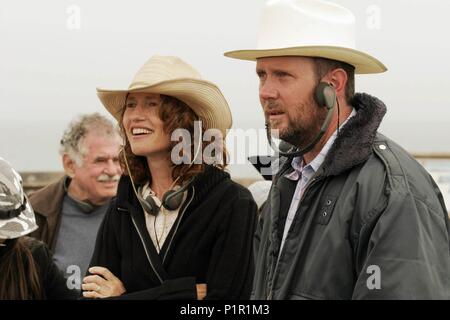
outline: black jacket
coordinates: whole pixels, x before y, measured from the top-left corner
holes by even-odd
[[[366,94],[357,94],[351,103],[357,112],[341,131],[321,166],[306,188],[280,255],[279,250],[286,217],[296,184],[284,177],[286,173],[292,172],[291,159],[285,161],[275,179],[255,237],[256,261],[253,298],[262,299],[450,299],[450,272],[449,221],[441,193],[431,177],[415,159],[395,143],[376,131],[386,111],[383,102]]]
[[[156,250],[146,228],[144,213],[134,193],[128,176],[122,177],[119,183],[117,198],[113,200],[99,231],[94,254],[90,265],[106,267],[123,282],[127,292],[121,299],[196,299],[196,283],[207,283],[207,299],[249,299],[254,271],[252,242],[257,214],[256,204],[248,190],[230,180],[229,175],[221,170],[208,166],[205,172],[198,175],[188,190],[187,198],[180,208],[179,214],[159,254]]]
[[[76,299],[79,297],[80,291],[68,289],[67,282],[63,274],[54,263],[50,252],[46,245],[42,242],[25,236],[24,242],[29,248],[31,252],[38,271],[43,291],[44,299],[58,300],[67,299]],[[0,261],[1,259],[7,249],[6,247],[0,247]]]

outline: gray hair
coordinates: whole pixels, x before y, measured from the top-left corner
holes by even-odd
[[[120,135],[118,126],[104,116],[98,113],[82,115],[71,121],[68,127],[63,134],[61,139],[59,152],[61,156],[67,153],[74,162],[79,166],[82,165],[86,150],[83,143],[86,136],[92,132],[101,136],[107,137],[116,138],[120,141]]]

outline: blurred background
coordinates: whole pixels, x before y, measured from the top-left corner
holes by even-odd
[[[106,114],[95,93],[95,87],[126,88],[139,67],[153,54],[177,55],[198,69],[204,77],[218,84],[229,102],[234,118],[233,129],[241,129],[241,136],[247,130],[265,128],[257,93],[258,84],[254,63],[229,59],[222,56],[225,51],[255,47],[260,15],[266,0],[200,0],[128,1],[46,0],[40,1],[2,0],[0,4],[0,154],[20,171],[29,174],[37,184],[48,174],[62,171],[58,149],[59,140],[69,121],[79,114],[97,111]],[[445,35],[450,25],[447,15],[450,10],[450,1],[436,0],[333,0],[353,11],[357,19],[357,48],[373,55],[386,64],[389,71],[380,75],[362,75],[356,77],[356,89],[376,96],[386,103],[388,111],[380,130],[399,143],[423,162],[438,182],[449,205],[450,195],[450,60],[450,43]],[[232,176],[243,181],[251,181],[261,177],[248,162],[229,166]],[[245,155],[241,160],[256,153],[268,153],[263,134],[258,142],[263,148],[255,151],[250,147],[230,148],[230,156]]]

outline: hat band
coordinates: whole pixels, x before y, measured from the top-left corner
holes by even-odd
[[[26,206],[26,199],[24,199],[24,202],[19,208],[11,210],[6,211],[0,210],[0,220],[7,220],[12,219],[17,217],[25,210]]]

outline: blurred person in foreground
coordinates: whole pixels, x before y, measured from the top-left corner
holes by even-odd
[[[66,284],[66,280],[62,273],[54,263],[47,247],[44,243],[26,236],[38,228],[32,208],[22,187],[22,180],[19,174],[4,159],[0,158],[0,300],[62,299],[76,299],[80,294],[75,290],[69,290]]]

